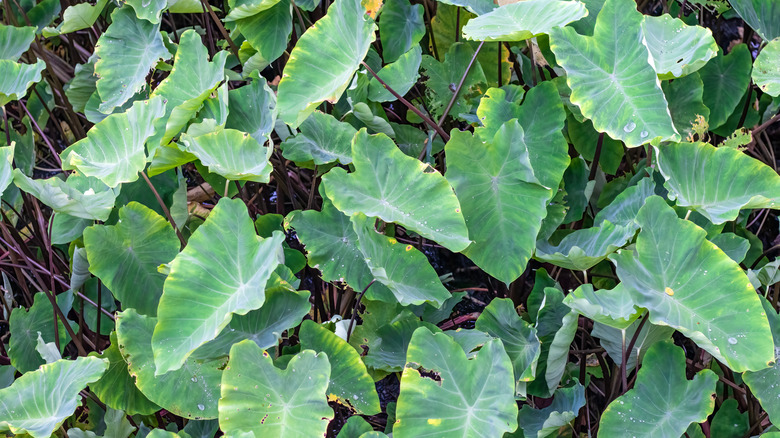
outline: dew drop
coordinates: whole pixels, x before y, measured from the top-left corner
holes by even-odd
[[[731,336],[728,340],[729,344],[735,345],[738,342],[736,338],[732,337]]]
[[[192,377],[191,380],[193,382],[197,382],[197,378],[196,377]]]
[[[623,128],[623,130],[627,133],[629,133],[633,131],[636,127],[636,123],[630,120]]]
[[[648,132],[643,130],[643,131],[640,132],[640,137],[642,138],[646,138],[649,134]]]
[[[202,404],[198,404],[197,407],[199,410],[203,411],[205,410],[205,406]]]

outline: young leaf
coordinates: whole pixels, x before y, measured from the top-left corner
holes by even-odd
[[[651,56],[651,64],[661,80],[682,77],[699,70],[712,58],[718,54],[718,47],[709,29],[699,26],[688,26],[680,19],[665,14],[659,17],[645,16],[642,22],[642,34]]]
[[[229,361],[223,376],[219,406],[219,423],[224,433],[233,436],[243,432],[250,432],[257,436],[296,436],[305,437],[324,436],[329,420],[333,417],[333,411],[327,404],[326,392],[331,371],[327,355],[306,350],[294,356],[283,370],[275,367],[269,354],[261,349],[252,341],[246,340],[234,345],[231,349]]]
[[[765,369],[775,356],[768,323],[756,294],[743,270],[732,260],[706,238],[706,232],[689,221],[680,219],[661,197],[651,196],[640,210],[637,219],[642,228],[637,239],[635,251],[623,251],[610,257],[616,265],[617,275],[630,291],[637,305],[648,309],[650,322],[670,326],[687,336],[708,352],[737,372]],[[721,304],[724,299],[728,299],[728,305]]]
[[[222,198],[208,216],[206,222],[197,229],[190,239],[187,246],[170,264],[170,272],[164,284],[164,291],[157,310],[158,320],[152,340],[156,376],[179,369],[191,352],[201,345],[217,336],[230,321],[232,314],[243,314],[261,307],[265,299],[264,289],[267,281],[280,261],[281,244],[285,234],[276,231],[271,238],[264,239],[257,236],[244,204],[240,199]]]
[[[714,408],[714,399],[717,377],[713,371],[706,369],[696,374],[692,380],[687,380],[685,374],[685,357],[683,351],[670,341],[657,343],[649,349],[637,377],[635,387],[611,403],[603,413],[598,434],[605,436],[678,436],[683,434],[690,424],[705,421]]]
[[[514,3],[506,4],[470,20],[462,29],[465,38],[480,41],[523,41],[541,34],[549,33],[553,27],[562,27],[571,22],[579,20],[588,13],[584,3],[577,1],[543,0],[527,0]]]
[[[671,121],[666,102],[652,66],[643,60],[649,59],[649,52],[642,42],[641,24],[643,17],[636,9],[636,4],[630,0],[607,0],[599,13],[593,37],[579,35],[572,27],[553,28],[550,33],[550,47],[567,74],[566,79],[571,91],[571,102],[577,105],[585,117],[591,119],[595,128],[615,139],[624,141],[628,147],[636,147],[654,140],[680,139]]]

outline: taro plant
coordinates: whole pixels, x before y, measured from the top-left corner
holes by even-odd
[[[97,0],[94,4],[45,0],[2,0],[0,32],[0,195],[0,435],[58,437],[498,437],[780,437],[780,245],[778,212],[780,197],[780,3],[776,0],[378,0]]]

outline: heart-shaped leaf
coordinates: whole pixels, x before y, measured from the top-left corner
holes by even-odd
[[[462,32],[466,38],[479,41],[522,41],[542,34],[549,33],[553,27],[562,27],[587,15],[587,10],[584,4],[578,1],[542,0],[526,0],[501,6],[489,12],[472,19],[463,27]]]

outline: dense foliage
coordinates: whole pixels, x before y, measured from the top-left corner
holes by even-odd
[[[0,32],[0,191],[2,198],[0,229],[0,435],[90,437],[426,437],[718,437],[780,436],[780,242],[777,210],[780,205],[780,0],[438,0],[97,0],[96,4],[51,0],[2,0]]]

